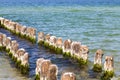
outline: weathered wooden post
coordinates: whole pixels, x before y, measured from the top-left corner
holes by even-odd
[[[114,75],[114,61],[112,56],[106,56],[105,58],[104,69],[103,76],[102,74],[101,80],[110,80]]]
[[[0,49],[1,51],[5,51],[6,49],[6,43],[5,43],[7,38],[5,34],[0,33]]]
[[[43,58],[39,58],[38,60],[37,58],[36,65],[35,74],[36,72],[35,76],[35,80],[40,80],[40,74],[41,68],[40,67],[43,60],[46,60]]]
[[[36,41],[36,29],[31,27],[27,27],[26,32],[26,38],[33,43],[37,42]]]
[[[7,37],[5,42],[6,44],[6,51],[9,53],[11,45],[11,37]]]
[[[20,69],[22,74],[28,74],[29,72],[29,54],[26,52],[21,58],[21,62]]]
[[[7,29],[7,25],[9,24],[9,20],[5,19],[4,19],[2,23],[2,27],[6,29]]]
[[[69,39],[68,39],[64,41],[62,49],[63,49],[63,56],[65,56],[70,57],[71,55],[71,45],[72,41]]]
[[[100,49],[98,49],[95,54],[94,60],[93,71],[98,72],[102,72],[102,63],[103,51]]]
[[[21,28],[20,35],[21,38],[26,38],[26,30],[27,30],[26,26],[22,26]]]
[[[18,22],[16,25],[15,31],[16,29],[15,34],[19,36],[20,36],[20,32],[22,27]]]
[[[40,75],[40,80],[47,80],[47,76],[49,68],[51,64],[51,61],[49,60],[43,60],[40,67],[41,68]]]
[[[88,63],[88,58],[89,50],[88,46],[84,45],[81,45],[80,51],[81,53],[81,59],[79,59],[80,64],[83,64],[84,65]]]
[[[55,64],[51,64],[49,67],[47,75],[47,80],[57,80],[58,68]]]
[[[4,34],[0,33],[0,50],[2,50],[3,46],[3,35]]]
[[[15,53],[16,53],[19,48],[19,45],[16,40],[14,40],[11,42],[11,46],[9,54],[12,59],[14,60]]]
[[[1,23],[3,19],[4,18],[0,17],[0,26],[1,28]]]
[[[71,57],[75,59],[79,59],[81,56],[80,50],[81,44],[80,42],[74,42],[76,41],[72,42],[71,47]]]
[[[74,41],[73,43],[72,41],[71,48],[71,57],[76,60],[77,60],[80,65],[86,65],[88,61],[88,54],[89,50],[88,52],[88,47],[84,45],[80,45],[82,44],[79,42]]]
[[[49,49],[53,51],[55,51],[56,46],[55,46],[57,38],[55,37],[57,36],[50,36],[49,45]]]
[[[39,45],[43,45],[44,43],[45,38],[43,37],[45,36],[44,33],[45,32],[39,32],[38,35],[38,43]]]
[[[16,25],[18,23],[10,21],[9,24],[9,26],[7,28],[9,31],[15,34],[16,32],[15,33]]]
[[[62,54],[63,52],[62,48],[63,44],[62,38],[57,38],[56,43],[56,50],[55,50],[57,54]]]
[[[70,72],[65,72],[63,75],[62,73],[61,80],[76,80],[76,75],[74,73]]]
[[[45,36],[45,40],[44,45],[46,48],[49,48],[49,46],[50,34],[46,34]]]
[[[25,53],[26,51],[22,48],[21,48],[16,52],[15,57],[15,63],[18,68],[22,67],[21,66],[21,61],[22,57]]]
[[[5,50],[6,44],[5,42],[7,37],[6,34],[3,34],[3,47]]]

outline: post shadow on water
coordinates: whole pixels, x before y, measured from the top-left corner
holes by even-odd
[[[93,79],[97,79],[99,80],[101,73],[96,73],[92,71],[92,62],[89,61],[88,65],[84,66],[80,66],[77,62],[71,59],[66,58],[68,57],[62,57],[64,56],[57,54],[59,55],[54,54],[54,52],[52,52],[48,49],[43,48],[45,47],[39,46],[37,44],[33,44],[30,42],[24,39],[19,38],[19,37],[14,35],[8,31],[4,29],[0,28],[0,32],[5,34],[10,37],[11,37],[12,40],[16,40],[19,44],[20,49],[21,48],[24,48],[29,54],[29,64],[30,68],[29,71],[29,75],[25,77],[32,79],[36,78],[35,77],[36,59],[37,60],[38,58],[42,58],[49,59],[53,62],[52,63],[57,65],[58,67],[58,80],[60,80],[61,75],[63,72],[70,71],[75,73],[77,78],[77,80],[86,80]],[[13,63],[12,66],[14,66]]]

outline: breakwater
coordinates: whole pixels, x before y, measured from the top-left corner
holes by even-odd
[[[62,54],[67,57],[72,58],[76,60],[77,60],[78,64],[79,62],[81,66],[81,62],[86,64],[86,61],[82,61],[81,60],[82,57],[82,60],[87,60],[89,49],[88,50],[87,46],[79,44],[81,43],[79,42],[69,40],[63,41],[64,43],[62,43],[62,39],[60,38],[59,37],[58,42],[56,39],[56,37],[55,36],[51,36],[48,34],[45,36],[43,36],[43,41],[39,43],[44,44],[42,45],[49,49],[55,52],[56,54],[57,52]],[[110,58],[107,60],[107,57],[106,60],[107,61],[109,62],[107,62],[105,63],[110,63],[111,65],[109,66],[114,67],[112,65],[112,63],[114,63],[109,61],[113,61],[109,59],[112,59]],[[108,69],[110,67],[107,67],[107,68],[106,67],[108,64],[105,64],[105,70],[109,70]],[[96,54],[100,55],[98,52],[100,51],[96,52]],[[64,53],[62,52],[67,52],[68,50],[68,53]],[[101,59],[102,57],[97,56]],[[61,45],[63,47],[58,47]],[[112,71],[112,67],[111,69],[109,69],[111,71]],[[20,30],[19,32],[21,32]],[[55,43],[57,42],[57,44]],[[64,46],[62,45],[64,44]]]
[[[12,42],[11,37],[8,37],[4,34],[0,33],[0,51],[6,51],[7,52],[7,56],[8,54],[13,61],[14,61],[17,68],[20,69],[21,73],[23,74],[27,74],[29,71],[29,65],[28,61],[29,55],[28,54],[23,48],[19,49],[19,45],[16,40],[13,40]]]

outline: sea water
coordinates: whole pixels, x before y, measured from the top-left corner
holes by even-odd
[[[56,55],[52,54],[48,51],[35,45],[30,44],[28,41],[21,40],[21,39],[12,35],[8,32],[4,30],[1,29],[0,32],[4,32],[2,33],[7,34],[10,36],[19,41],[20,44],[25,44],[20,46],[24,48],[31,54],[30,61],[30,75],[27,77],[22,76],[15,68],[9,65],[11,65],[9,59],[6,59],[6,57],[5,53],[0,53],[1,54],[0,59],[0,80],[7,80],[5,79],[12,80],[18,80],[18,77],[20,80],[33,79],[35,74],[35,63],[37,58],[43,57],[49,59],[51,59],[53,63],[57,64],[59,68],[59,76],[58,78],[59,80],[62,73],[62,71],[72,71],[76,73],[77,75],[77,79],[79,80],[98,79],[98,78],[94,76],[93,72],[91,70],[94,59],[94,55],[97,49],[102,49],[104,52],[103,62],[104,64],[105,56],[110,55],[114,56],[114,61],[115,77],[119,78],[120,76],[120,43],[120,0],[69,0],[18,0],[0,0],[0,17],[3,17],[14,21],[26,26],[33,27],[37,29],[37,32],[42,31],[58,37],[62,37],[64,41],[66,39],[71,39],[74,41],[78,41],[82,43],[83,45],[87,45],[88,46],[90,51],[88,60],[92,63],[85,70],[78,67],[77,64],[73,64],[72,61],[67,60],[65,59],[60,55]],[[6,69],[8,70],[3,70]],[[16,75],[17,77],[14,76]]]

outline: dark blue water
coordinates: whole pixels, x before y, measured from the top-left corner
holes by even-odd
[[[0,79],[5,80],[7,75],[7,80],[8,79],[13,80],[18,80],[19,77],[20,80],[27,79],[33,79],[34,77],[35,62],[37,58],[43,57],[49,59],[51,59],[53,63],[57,64],[59,68],[59,79],[62,72],[67,71],[72,71],[76,73],[77,75],[77,79],[88,80],[98,79],[96,78],[92,78],[94,74],[90,70],[92,66],[94,54],[97,49],[103,49],[104,53],[104,58],[106,55],[110,55],[114,56],[115,77],[119,78],[120,76],[120,60],[119,62],[120,56],[120,44],[119,46],[120,40],[120,0],[0,0],[0,16],[14,21],[19,23],[23,25],[34,27],[37,29],[37,32],[42,31],[46,33],[49,33],[58,37],[62,37],[64,40],[69,38],[75,41],[79,41],[83,44],[88,45],[90,52],[89,57],[89,61],[92,62],[89,67],[81,70],[77,64],[70,63],[72,62],[67,59],[64,59],[62,56],[58,55],[50,54],[52,53],[43,48],[39,48],[36,44],[34,45],[27,41],[23,39],[21,39],[12,35],[8,32],[3,30],[0,30],[0,32],[7,34],[13,38],[11,39],[15,39],[20,43],[20,47],[22,47],[26,49],[30,54],[30,73],[29,77],[25,77],[20,75],[19,71],[15,70],[11,66],[10,68],[9,60],[5,58],[7,57],[3,54],[0,58],[0,63],[4,63],[3,62],[4,60],[9,61],[5,63],[5,64],[9,64],[6,66],[3,64],[4,65],[0,65],[1,70],[2,70],[1,66],[5,68],[4,69],[8,68],[9,73],[10,71],[13,75],[5,74],[7,73],[7,72],[4,73],[5,75],[0,75]],[[16,75],[16,71],[19,75],[18,78],[12,78]],[[1,71],[0,70],[0,74],[4,71],[5,70]],[[84,75],[81,74],[86,74]]]
[[[9,0],[1,0],[0,3],[1,3],[0,6],[6,6],[4,7],[9,6],[69,6],[74,5],[72,6],[76,5],[89,6],[104,6],[102,5],[111,6],[117,6],[115,5],[119,6],[120,4],[120,0],[11,0],[13,1]]]

